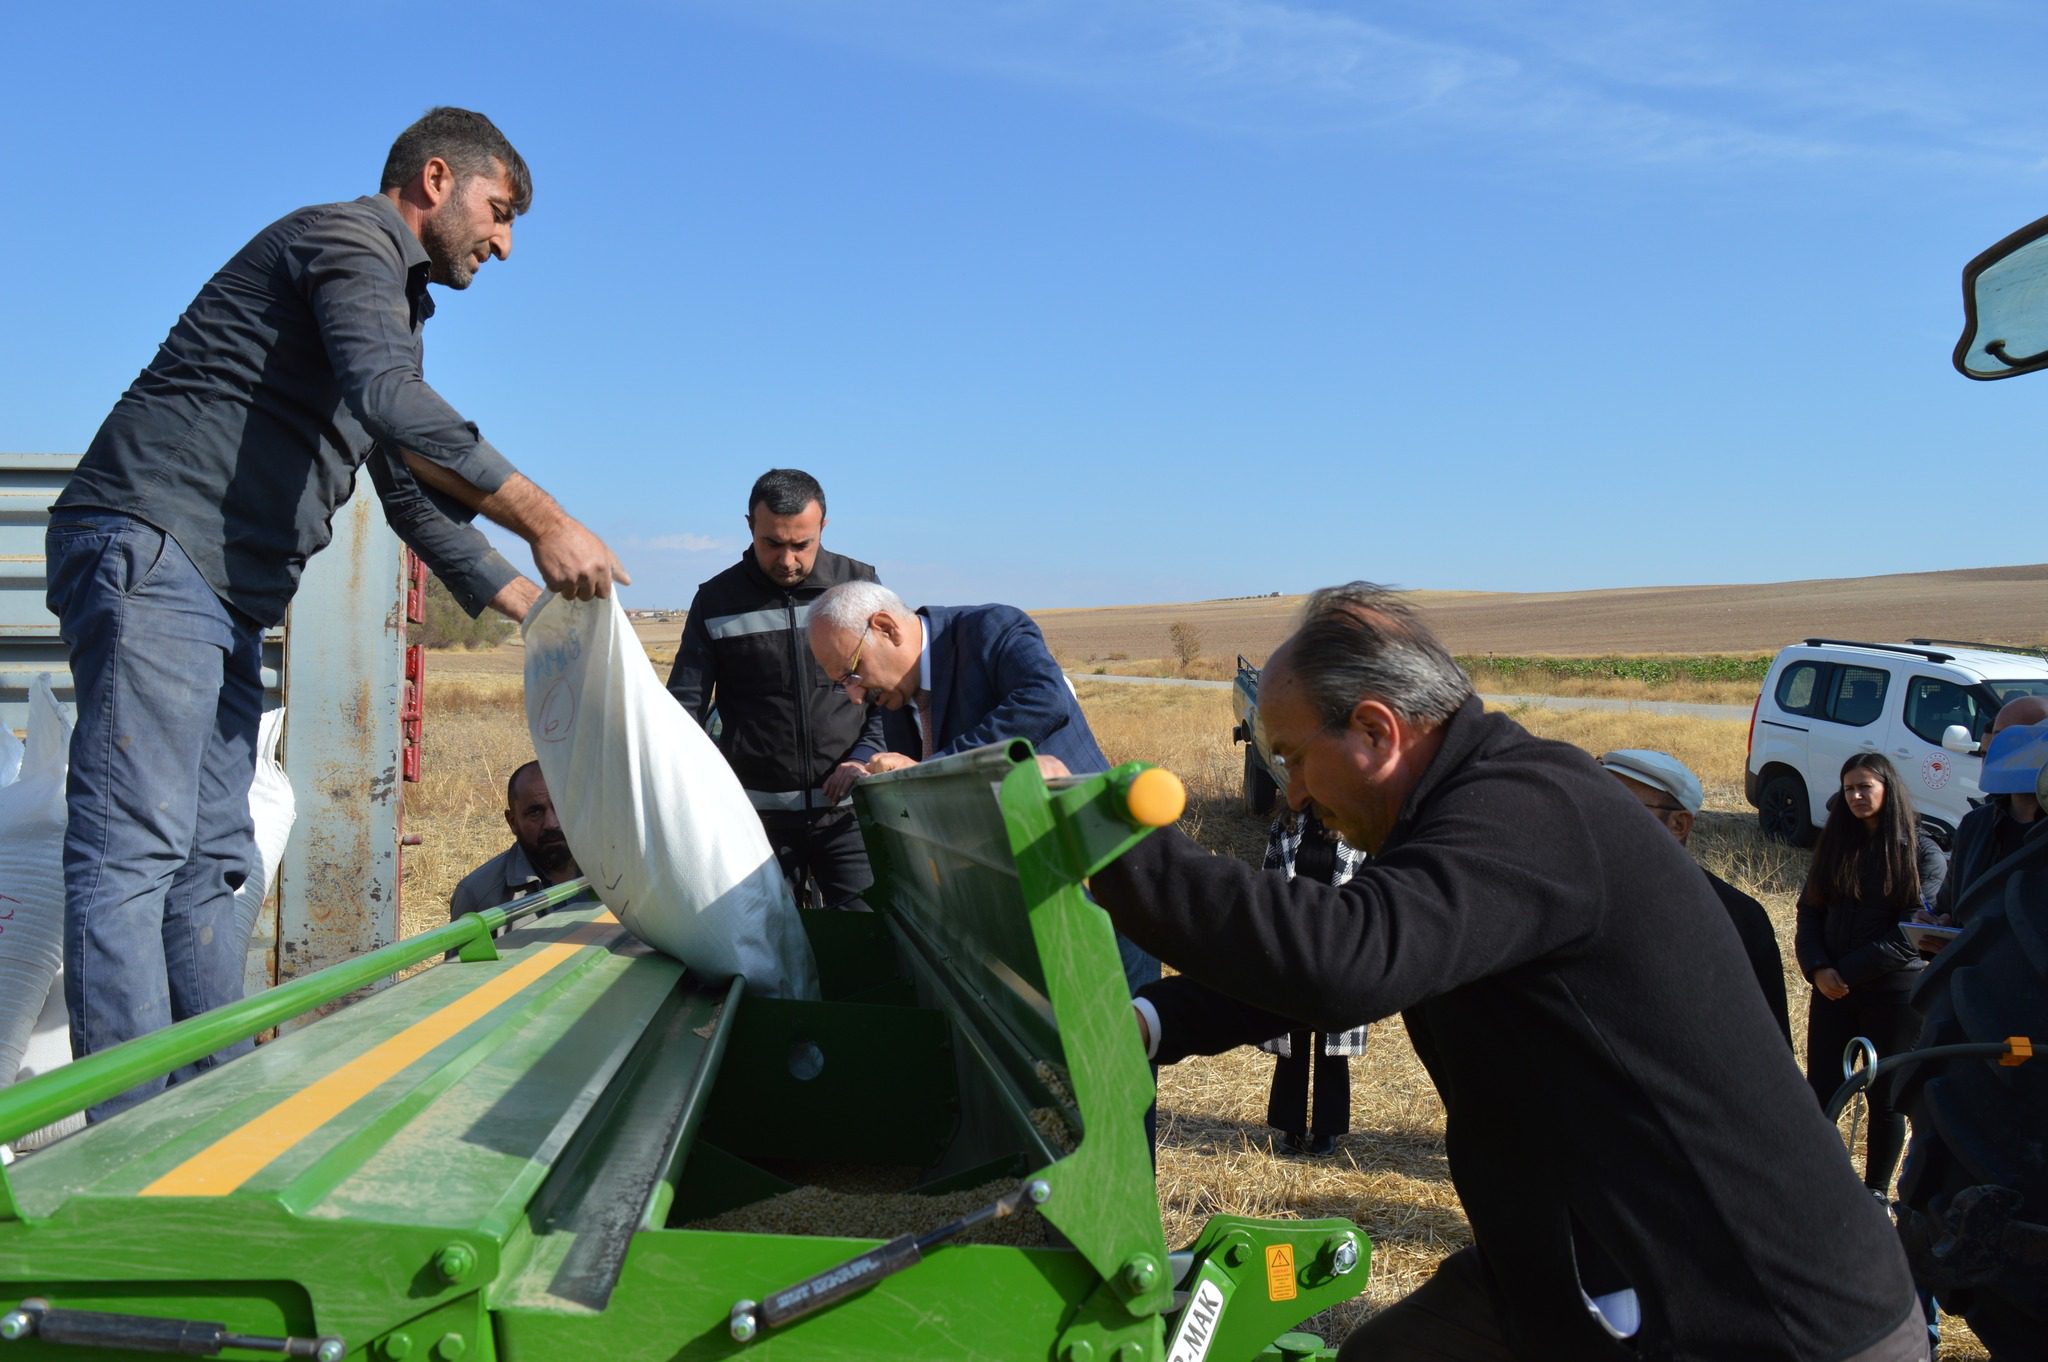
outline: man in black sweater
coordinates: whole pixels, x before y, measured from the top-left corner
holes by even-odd
[[[1358,582],[1313,596],[1302,626],[1266,666],[1260,692],[1266,747],[1287,766],[1289,797],[1375,858],[1342,888],[1262,873],[1168,831],[1148,839],[1093,879],[1093,891],[1125,934],[1181,971],[1142,991],[1139,1025],[1158,1061],[1221,1051],[1296,1027],[1337,1030],[1399,1012],[1446,1105],[1449,1165],[1476,1242],[1447,1259],[1432,1282],[1362,1325],[1343,1345],[1345,1360],[1681,1358],[1715,1362],[1905,1362],[1927,1356],[1924,1330],[1902,1254],[1884,1211],[1865,1191],[1782,1043],[1707,883],[1687,856],[1589,756],[1483,712],[1464,673],[1394,595]]]

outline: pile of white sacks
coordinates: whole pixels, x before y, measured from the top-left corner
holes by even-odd
[[[58,1067],[72,1060],[61,970],[64,905],[62,859],[66,817],[64,792],[73,723],[44,674],[31,685],[25,743],[0,726],[0,1087]],[[246,986],[253,993],[269,987],[268,959],[275,940],[276,906],[264,907],[296,815],[292,790],[276,755],[284,711],[264,714],[259,732],[258,765],[250,798],[258,855],[236,897],[237,926],[251,935]],[[82,1113],[21,1138],[15,1147],[25,1153],[83,1126]]]
[[[45,674],[31,684],[25,746],[10,730],[0,726],[0,842],[0,1085],[61,1065],[71,1058],[60,971],[64,906],[62,848],[66,820],[64,790],[72,725]],[[19,1147],[29,1150],[83,1125],[82,1114],[23,1138]]]

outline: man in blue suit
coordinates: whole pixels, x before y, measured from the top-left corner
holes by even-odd
[[[1016,738],[1028,739],[1051,774],[1100,772],[1110,765],[1094,738],[1073,691],[1034,622],[1019,609],[1001,604],[955,607],[927,606],[913,613],[894,592],[874,581],[847,581],[827,590],[812,604],[808,624],[809,645],[828,678],[854,702],[916,713],[925,761]],[[1119,935],[1118,946],[1126,978],[1133,989],[1160,977],[1158,961]],[[886,751],[867,762],[867,773],[876,775],[916,764],[915,757]]]
[[[909,610],[895,593],[873,582],[846,582],[824,593],[812,606],[808,625],[811,648],[825,674],[855,702],[913,711],[928,760],[1015,738],[1027,739],[1041,756],[1057,758],[1070,772],[1091,773],[1109,768],[1071,689],[1033,620],[1019,610],[1002,604]],[[872,775],[914,764],[914,757],[883,752],[867,765]]]

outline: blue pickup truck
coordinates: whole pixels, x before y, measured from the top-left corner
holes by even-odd
[[[1273,764],[1271,755],[1263,745],[1263,731],[1257,720],[1257,701],[1260,670],[1240,654],[1237,663],[1233,696],[1233,710],[1237,721],[1233,729],[1233,741],[1245,744],[1242,804],[1248,813],[1264,816],[1273,813],[1284,776]]]

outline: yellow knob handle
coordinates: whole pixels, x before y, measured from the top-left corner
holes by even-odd
[[[1172,772],[1163,768],[1154,767],[1141,772],[1131,780],[1126,792],[1126,806],[1133,821],[1142,826],[1157,828],[1171,825],[1182,815],[1186,804],[1186,791],[1183,782]]]

